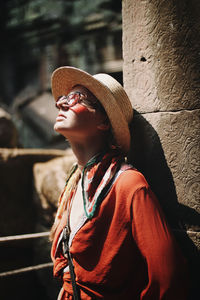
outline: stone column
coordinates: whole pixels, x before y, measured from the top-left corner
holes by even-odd
[[[169,221],[184,252],[189,261],[190,270],[192,275],[193,289],[189,295],[195,300],[195,286],[197,286],[199,256],[198,258],[200,219],[199,215],[200,211],[200,101],[200,2],[196,0],[167,0],[123,0],[122,10],[123,14],[123,48],[124,66],[123,70],[124,86],[131,99],[135,112],[135,116],[132,126],[132,146],[130,156],[132,163],[143,172],[157,195]]]

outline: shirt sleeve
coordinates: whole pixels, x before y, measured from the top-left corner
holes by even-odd
[[[134,239],[140,251],[146,262],[148,274],[148,282],[146,286],[143,290],[140,297],[141,300],[175,300],[179,299],[183,300],[187,298],[187,272],[186,263],[174,238],[168,226],[158,201],[153,193],[147,186],[136,191],[134,195],[132,204],[133,214],[132,231]]]

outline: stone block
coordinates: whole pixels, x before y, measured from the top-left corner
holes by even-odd
[[[0,149],[0,197],[1,201],[0,220],[0,236],[11,235],[26,233],[31,233],[35,231],[37,211],[33,199],[33,165],[37,162],[44,162],[57,157],[66,155],[66,151],[56,150],[30,149]]]
[[[53,159],[47,162],[41,162],[35,164],[33,169],[34,183],[34,187],[35,193],[34,197],[37,204],[38,219],[37,222],[42,226],[46,226],[46,230],[50,230],[49,229],[53,223],[55,215],[57,209],[58,199],[65,185],[66,179],[69,172],[72,166],[75,161],[75,157],[70,148],[65,154],[65,156],[63,157]]]
[[[200,108],[200,71],[199,44],[200,38],[198,33],[199,31],[195,22],[191,21],[193,18],[193,5],[185,0],[181,6],[178,1],[137,1],[125,0],[123,3],[123,49],[124,65],[123,69],[124,77],[124,86],[132,102],[134,108],[141,113],[161,111],[178,111],[184,109],[196,109]],[[199,16],[199,10],[195,13],[195,17]]]
[[[175,227],[179,225],[193,230],[200,229],[200,221],[199,217],[200,209],[199,197],[200,193],[200,180],[199,176],[200,166],[200,141],[199,137],[200,129],[200,110],[195,110],[191,111],[186,111],[162,113],[152,113],[140,115],[136,115],[132,125],[132,146],[131,157],[132,163],[144,173],[151,184],[153,189],[158,196],[169,218]]]

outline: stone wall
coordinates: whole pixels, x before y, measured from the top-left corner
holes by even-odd
[[[144,173],[158,197],[185,255],[188,260],[193,284],[189,299],[194,299],[198,289],[199,244],[200,214],[200,178],[199,174],[200,168],[200,100],[200,66],[199,47],[200,37],[199,33],[200,21],[200,3],[194,0],[190,1],[134,0],[123,0],[123,26],[124,86],[131,99],[135,112],[135,116],[132,126],[132,146],[130,156],[133,164]]]

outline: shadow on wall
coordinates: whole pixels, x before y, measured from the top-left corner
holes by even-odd
[[[175,185],[171,171],[167,164],[166,160],[158,134],[148,121],[140,114],[135,111],[135,116],[131,125],[130,128],[132,135],[131,150],[129,156],[129,160],[133,166],[143,173],[151,187],[151,188],[158,198],[168,221],[174,232],[176,238],[183,252],[189,263],[189,267],[191,284],[191,289],[188,300],[193,300],[198,298],[199,292],[199,272],[200,262],[198,249],[191,238],[192,233],[193,231],[194,238],[197,232],[196,228],[200,229],[200,214],[195,210],[182,204],[178,203]],[[187,228],[191,232],[191,236],[186,232]]]

